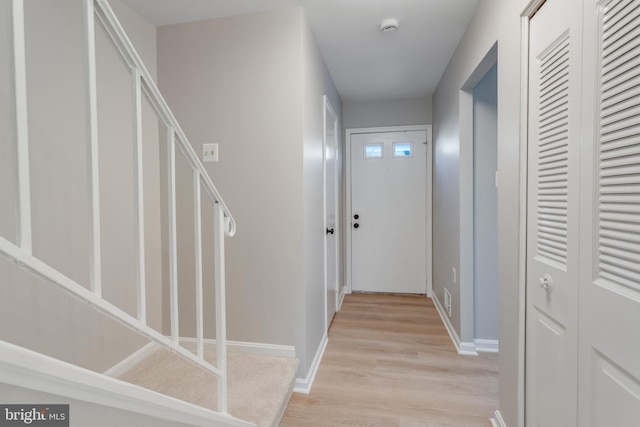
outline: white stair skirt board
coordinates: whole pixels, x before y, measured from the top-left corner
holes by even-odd
[[[5,384],[73,399],[171,421],[205,427],[213,425],[235,427],[250,427],[255,425],[226,415],[222,414],[106,376],[50,357],[0,340],[0,381]]]
[[[478,339],[474,339],[475,348],[477,352],[495,353],[499,353],[499,341],[497,340]]]
[[[319,368],[320,364],[328,343],[328,337],[326,333],[325,333],[321,341],[312,363],[306,378],[297,378],[295,386],[293,391],[297,393],[309,394],[311,390],[315,377]]]
[[[478,355],[475,344],[471,342],[461,342],[449,318],[446,314],[437,297],[433,297],[432,300],[434,304],[455,347],[459,355],[471,355],[476,356]]]
[[[503,419],[499,410],[498,410],[494,412],[494,417],[490,419],[490,421],[493,427],[507,427],[507,426]]]

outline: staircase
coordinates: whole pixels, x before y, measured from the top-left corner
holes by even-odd
[[[228,411],[233,417],[251,422],[260,427],[274,427],[278,425],[293,390],[298,364],[295,358],[262,355],[256,354],[230,352],[228,356]],[[217,410],[216,387],[216,379],[210,374],[163,348],[157,348],[154,352],[119,376],[119,379],[214,411]],[[214,365],[216,364],[216,351],[204,351],[205,360]]]
[[[225,299],[225,238],[235,235],[236,223],[107,0],[63,0],[59,2],[28,3],[23,0],[1,0],[0,26],[10,29],[0,35],[0,59],[9,66],[9,85],[0,87],[10,106],[0,105],[2,124],[9,123],[10,138],[3,142],[0,169],[11,172],[0,181],[0,195],[10,209],[0,210],[0,290],[6,304],[0,338],[0,386],[19,388],[168,420],[185,425],[276,426],[291,394],[297,368],[297,359],[236,352],[227,355]],[[32,45],[46,44],[48,36],[37,38],[39,26],[30,21],[30,17],[45,14],[43,7],[59,7],[64,20],[50,34],[73,32],[77,13],[80,35],[69,40],[83,40],[77,57],[85,80],[69,79],[84,99],[77,126],[86,130],[75,150],[85,152],[69,163],[85,173],[66,184],[47,178],[47,170],[68,167],[40,162],[58,156],[45,125],[38,127],[37,98],[56,91],[56,73],[69,64],[67,72],[78,72],[77,64],[62,54],[51,67],[51,79],[37,86],[28,60],[51,51],[31,52]],[[119,173],[104,174],[109,154],[124,138],[102,138],[108,130],[123,134],[119,126],[111,127],[102,78],[112,75],[129,82],[122,105],[131,105],[130,124],[131,144],[111,167],[120,168],[130,164],[132,180],[127,191],[112,191]],[[34,328],[33,337],[12,335],[7,325],[21,320],[22,312],[11,307],[8,296],[29,299],[34,316],[46,327]],[[116,353],[134,353],[109,370],[110,376],[100,374]],[[38,208],[56,190],[61,196],[49,213]],[[191,181],[190,197],[185,198],[176,183],[181,179]],[[116,70],[100,68],[108,57],[117,58]],[[81,343],[76,347],[47,339],[47,334],[55,333],[59,342]],[[190,228],[185,231],[184,206],[188,205]],[[82,193],[78,207],[72,201],[77,191]],[[193,268],[187,275],[184,270],[185,258]],[[70,145],[75,129],[68,128]],[[155,205],[152,199],[158,193],[163,194]],[[62,91],[64,95],[74,99],[74,93]],[[148,171],[158,167],[157,177]],[[125,227],[115,227],[115,218]],[[117,107],[109,115],[118,115]]]

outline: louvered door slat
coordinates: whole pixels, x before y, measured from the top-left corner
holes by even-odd
[[[600,192],[601,195],[614,194],[632,194],[640,198],[640,185],[633,185],[637,183],[640,184],[640,179],[635,182],[625,186],[615,187],[617,186],[602,188]]]
[[[600,209],[599,219],[613,223],[619,222],[623,222],[635,224],[640,224],[640,220],[636,214],[632,214],[615,212],[608,212],[602,209]]]
[[[611,125],[619,124],[623,126],[627,125],[628,128],[627,118],[628,119],[639,116],[640,114],[640,107],[637,103],[630,106],[621,105],[617,105],[613,106],[606,111],[602,113],[601,119],[601,123],[604,129]]]
[[[598,210],[597,257],[599,278],[619,286],[640,290],[640,1],[618,0],[609,3],[604,10],[599,80],[600,86],[598,151],[598,186],[596,194]]]
[[[598,215],[597,229],[598,273],[600,278],[615,285],[640,289],[640,2],[633,0],[614,0],[604,5],[602,17],[599,78],[600,94],[598,109],[598,187],[596,191]]]
[[[601,238],[608,238],[615,239],[621,241],[625,241],[634,242],[640,244],[640,232],[635,232],[626,230],[624,231],[618,231],[611,229],[605,229],[601,229],[599,234]]]
[[[601,240],[600,240],[602,248],[601,253],[606,254],[613,255],[623,259],[634,261],[635,260],[634,253],[640,252],[640,246],[639,244],[627,241],[626,236],[624,239],[608,238],[601,235]]]
[[[569,45],[568,36],[564,36],[553,47],[539,58],[540,76],[539,83],[538,124],[538,164],[537,181],[538,185],[537,208],[537,254],[565,266],[567,261],[567,205],[566,201],[568,173],[568,136]]]
[[[640,129],[632,128],[623,128],[617,131],[611,132],[606,134],[602,133],[600,141],[602,144],[609,143],[624,144],[628,145],[634,143],[633,139],[637,138],[640,134]],[[610,145],[606,146],[610,148]]]
[[[610,167],[609,169],[601,169],[600,176],[603,177],[619,176],[640,174],[640,165],[634,164],[635,165],[624,167],[615,165]]]
[[[638,2],[623,2],[610,9],[610,12],[607,14],[608,18],[605,22],[603,29],[603,35],[602,39],[606,42],[612,38],[616,39],[626,34],[625,28],[633,27],[633,19],[637,16],[640,9]]]

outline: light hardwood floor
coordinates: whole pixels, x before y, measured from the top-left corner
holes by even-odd
[[[460,427],[491,426],[489,419],[497,408],[497,355],[458,356],[431,300],[425,297],[363,294],[346,295],[341,311],[335,317],[329,332],[329,342],[310,395],[294,394],[281,423],[280,427],[317,426],[442,427]]]

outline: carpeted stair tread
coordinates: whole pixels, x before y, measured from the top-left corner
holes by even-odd
[[[259,427],[268,427],[277,426],[291,395],[299,361],[293,358],[269,356],[258,354],[228,353],[228,403],[229,413],[234,417],[255,423]],[[121,380],[210,409],[216,410],[217,402],[216,377],[166,349],[161,348],[120,376]],[[205,352],[205,360],[215,366],[215,352]]]

